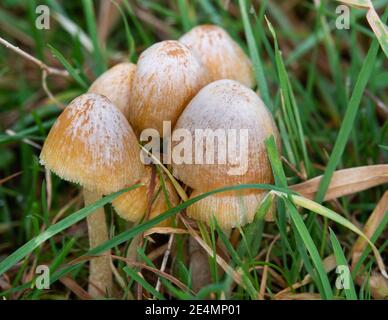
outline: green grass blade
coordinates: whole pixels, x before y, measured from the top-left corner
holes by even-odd
[[[116,2],[112,0],[112,2],[116,7],[120,14],[124,25],[126,37],[128,48],[128,52],[129,60],[132,61],[136,52],[135,46],[135,42],[129,27],[125,14],[121,7]]]
[[[267,107],[271,110],[273,109],[272,101],[270,97],[267,83],[264,74],[263,66],[260,58],[256,42],[250,21],[248,16],[247,9],[247,4],[245,0],[239,0],[239,4],[246,37],[256,77],[257,84],[262,98]]]
[[[138,225],[129,230],[123,232],[119,234],[103,244],[90,250],[82,256],[88,256],[100,254],[130,240],[137,235],[147,230],[168,218],[185,209],[194,203],[214,194],[227,191],[248,189],[267,190],[276,190],[279,192],[285,192],[286,195],[289,191],[286,189],[277,187],[272,185],[264,184],[243,184],[245,185],[240,185],[222,188],[205,193],[190,199],[172,208],[150,220],[149,220]],[[64,267],[63,269],[52,275],[51,280],[53,282],[57,280],[66,274],[76,269],[78,265],[84,263],[84,261],[78,261],[72,265]]]
[[[94,60],[96,74],[97,76],[104,72],[107,68],[105,59],[99,42],[96,23],[95,14],[93,6],[93,0],[82,0],[83,9],[87,25],[88,32],[91,38],[93,45],[93,49],[95,61]]]
[[[127,266],[122,269],[125,271],[127,275],[133,279],[138,283],[145,289],[149,292],[155,297],[156,297],[160,300],[165,300],[165,299],[161,293],[159,292],[142,277],[133,269],[132,269]]]
[[[297,205],[309,210],[338,223],[360,236],[367,241],[373,251],[376,258],[377,264],[381,272],[384,277],[388,278],[388,275],[382,258],[378,250],[371,240],[358,228],[351,222],[337,213],[330,209],[325,207],[320,204],[309,199],[305,198],[301,196],[288,194],[287,196],[291,200]],[[280,194],[275,191],[274,193]]]
[[[190,30],[192,26],[189,15],[189,9],[187,0],[178,0],[178,5],[181,21],[183,27],[183,31],[186,32]]]
[[[283,187],[287,187],[287,179],[285,175],[279,155],[276,143],[273,135],[271,135],[265,142],[269,158],[270,158],[272,168],[274,177],[275,179],[276,185]]]
[[[79,74],[79,73],[66,59],[59,51],[51,45],[48,45],[54,57],[58,59],[65,68],[76,82],[84,89],[88,89],[88,84],[82,78]]]
[[[22,259],[32,252],[37,248],[44,242],[65,229],[85,218],[93,212],[98,208],[101,207],[110,202],[118,196],[125,192],[136,188],[141,185],[135,185],[131,187],[117,192],[103,198],[99,200],[93,204],[83,208],[61,220],[61,221],[51,226],[37,236],[32,239],[18,249],[2,261],[0,263],[0,275],[1,275],[12,267]]]
[[[319,277],[320,282],[322,286],[322,294],[324,299],[332,299],[333,295],[329,280],[323,265],[323,262],[307,228],[303,221],[302,217],[300,215],[293,204],[289,200],[285,199],[285,202],[289,213],[294,225],[303,241],[309,253],[315,267],[317,273]]]
[[[374,39],[367,54],[358,77],[350,100],[339,132],[322,179],[315,199],[319,203],[323,201],[331,180],[333,174],[340,161],[353,127],[366,86],[371,76],[379,48],[379,42],[375,39]],[[384,21],[388,11],[388,6],[384,15]]]
[[[279,47],[275,30],[269,20],[266,19],[269,28],[274,40],[275,52],[275,58],[281,89],[281,94],[284,98],[284,117],[291,139],[296,141],[291,141],[295,147],[294,154],[300,159],[299,153],[301,153],[303,157],[306,170],[308,176],[312,173],[311,164],[307,151],[302,123],[299,110],[292,87]],[[299,162],[295,164],[299,167]]]

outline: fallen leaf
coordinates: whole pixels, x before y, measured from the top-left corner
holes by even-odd
[[[335,171],[332,178],[327,192],[324,201],[332,200],[344,196],[359,192],[388,182],[388,165],[372,165],[370,166],[366,166],[344,169]],[[298,192],[303,195],[303,197],[310,199],[314,199],[316,193],[319,187],[322,176],[319,176],[302,183],[290,186],[291,190]]]

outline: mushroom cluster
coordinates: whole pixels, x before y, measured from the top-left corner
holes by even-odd
[[[245,183],[270,183],[273,179],[263,140],[273,134],[279,143],[277,130],[271,115],[258,95],[251,89],[255,84],[251,62],[240,47],[222,28],[211,25],[203,25],[194,28],[177,41],[171,40],[159,42],[146,49],[139,57],[137,64],[123,63],[114,66],[94,81],[88,92],[74,99],[65,109],[53,125],[45,142],[40,157],[41,163],[63,179],[81,185],[84,190],[85,205],[91,204],[102,196],[141,182],[142,186],[123,194],[114,200],[112,204],[119,216],[129,221],[137,223],[145,218],[151,218],[178,204],[179,199],[173,185],[166,179],[166,192],[160,192],[162,176],[155,175],[155,171],[142,160],[138,139],[144,129],[152,129],[162,135],[164,121],[168,121],[173,129],[172,136],[181,130],[185,130],[195,136],[196,130],[248,130],[248,139],[236,141],[235,148],[245,150],[246,170],[236,174],[230,174],[239,155],[218,164],[220,152],[216,153],[216,163],[184,163],[171,161],[173,175],[192,190],[191,198],[216,188]],[[214,216],[224,229],[241,226],[252,221],[255,212],[265,194],[257,190],[245,190],[241,192],[227,192],[208,197],[189,207],[187,213],[191,218],[208,222]],[[104,255],[90,261],[89,292],[95,297],[111,294],[113,286],[110,256]],[[110,239],[103,208],[96,211],[87,218],[90,247],[98,246]],[[209,152],[209,146],[203,144],[191,154],[198,159],[198,153]],[[195,144],[199,141],[172,141],[172,147]],[[169,226],[170,221],[164,221],[160,226]],[[217,149],[225,147],[218,141]]]

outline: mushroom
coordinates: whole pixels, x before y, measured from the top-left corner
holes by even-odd
[[[95,80],[88,92],[93,92],[99,94],[104,95],[110,99],[117,108],[129,119],[129,104],[131,100],[131,96],[130,91],[135,73],[136,69],[136,65],[129,63],[121,63],[112,67]],[[151,167],[144,167],[145,172],[140,181],[145,185],[129,191],[116,198],[112,203],[117,213],[124,219],[131,222],[139,222],[144,216],[147,210],[148,204],[148,190],[150,189],[151,177]],[[152,218],[169,209],[164,195],[159,192],[155,198],[148,218]],[[166,185],[172,204],[178,204],[177,195],[170,182],[166,180]],[[168,219],[158,224],[159,227],[170,225],[172,220]],[[155,190],[160,190],[160,180],[156,177],[156,183]]]
[[[173,175],[182,181],[193,189],[191,197],[198,195],[211,190],[232,185],[258,183],[271,183],[273,179],[270,163],[268,159],[264,142],[267,137],[274,135],[279,146],[279,137],[277,129],[271,114],[257,94],[247,87],[234,80],[218,80],[204,87],[193,99],[179,118],[172,134],[173,163]],[[221,227],[227,229],[243,225],[252,222],[256,209],[265,195],[265,191],[244,189],[243,191],[231,191],[209,196],[188,207],[187,214],[191,217],[209,223],[210,217],[214,215]],[[189,151],[193,154],[189,159],[192,163],[177,163],[174,155],[175,149]],[[188,132],[193,139],[185,139],[177,141],[181,134],[182,130]],[[214,162],[209,164],[207,160],[210,152],[214,152]],[[201,131],[207,133],[201,135],[197,133]]]
[[[151,219],[164,212],[169,209],[168,202],[166,198],[167,195],[172,207],[177,205],[179,201],[178,196],[173,186],[169,180],[165,178],[165,187],[168,195],[164,194],[160,179],[157,175],[155,178],[155,184],[154,188],[150,188],[152,173],[151,167],[146,167],[147,172],[141,181],[144,185],[138,188],[129,191],[121,195],[112,201],[115,211],[125,220],[137,223],[144,217],[147,211],[149,195],[148,194],[150,189],[155,189],[150,199],[152,203],[148,218]],[[172,221],[171,219],[166,219],[158,224],[157,227],[167,227],[171,225]]]
[[[189,47],[200,60],[207,69],[213,81],[224,79],[230,79],[238,81],[249,87],[253,87],[255,83],[254,73],[251,61],[240,47],[230,36],[224,29],[215,25],[201,25],[194,28],[182,36],[179,41]]]
[[[140,136],[141,130],[152,128],[158,130],[159,134],[162,135],[163,121],[170,121],[172,128],[177,119],[185,107],[194,95],[204,86],[209,82],[206,71],[198,60],[186,46],[176,41],[169,40],[160,42],[153,45],[143,52],[139,58],[132,85],[131,92],[129,120],[136,133]]]
[[[135,184],[145,173],[144,167],[140,160],[136,137],[124,116],[109,99],[101,95],[93,93],[87,93],[78,97],[71,102],[58,118],[51,129],[44,144],[40,157],[40,162],[64,180],[80,184],[84,189],[85,206],[97,201],[102,195],[118,191],[126,186]],[[112,293],[112,278],[109,256],[102,256],[90,261],[89,292],[94,297],[101,296],[101,292]],[[108,231],[105,219],[104,209],[100,208],[90,215],[87,219],[90,248],[96,247],[108,240]]]
[[[124,114],[127,119],[129,118],[129,112],[130,90],[132,82],[136,68],[136,65],[128,62],[124,62],[116,65],[111,68],[98,77],[92,84],[87,92],[100,94],[105,96],[110,99],[115,106]]]

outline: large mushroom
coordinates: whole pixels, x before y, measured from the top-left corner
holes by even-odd
[[[271,114],[257,94],[247,87],[234,80],[220,80],[212,83],[203,88],[193,99],[179,118],[172,134],[173,142],[173,174],[187,185],[193,189],[192,197],[214,189],[238,184],[269,183],[273,182],[273,177],[264,142],[270,135],[274,135],[279,143],[278,131]],[[240,192],[231,191],[209,196],[188,207],[187,214],[191,217],[209,223],[212,216],[216,218],[221,228],[228,229],[252,222],[256,210],[266,192],[258,190],[245,190]],[[174,148],[178,150],[192,150],[191,163],[178,163],[174,157]],[[177,140],[186,130],[194,140],[189,139]],[[207,159],[213,159],[213,163],[208,163]],[[199,130],[203,130],[201,135],[198,134]]]
[[[163,121],[170,121],[172,127],[187,104],[201,88],[207,84],[209,79],[205,69],[191,51],[184,45],[176,41],[169,40],[160,42],[153,45],[147,49],[141,54],[137,63],[137,67],[132,84],[131,93],[131,97],[129,105],[129,119],[133,128],[138,135],[145,129],[155,128],[162,136]]]
[[[143,177],[145,170],[140,160],[137,140],[128,122],[124,116],[112,102],[104,96],[93,93],[88,93],[80,96],[72,101],[58,118],[51,129],[45,142],[40,157],[40,162],[64,180],[80,184],[84,189],[85,205],[93,203],[103,195],[118,191],[126,186],[133,185]],[[110,256],[101,256],[90,261],[89,292],[92,296],[98,297],[106,293],[110,294],[112,290],[112,276],[110,266]],[[96,247],[108,240],[108,232],[103,207],[92,213],[87,219],[90,247]]]

